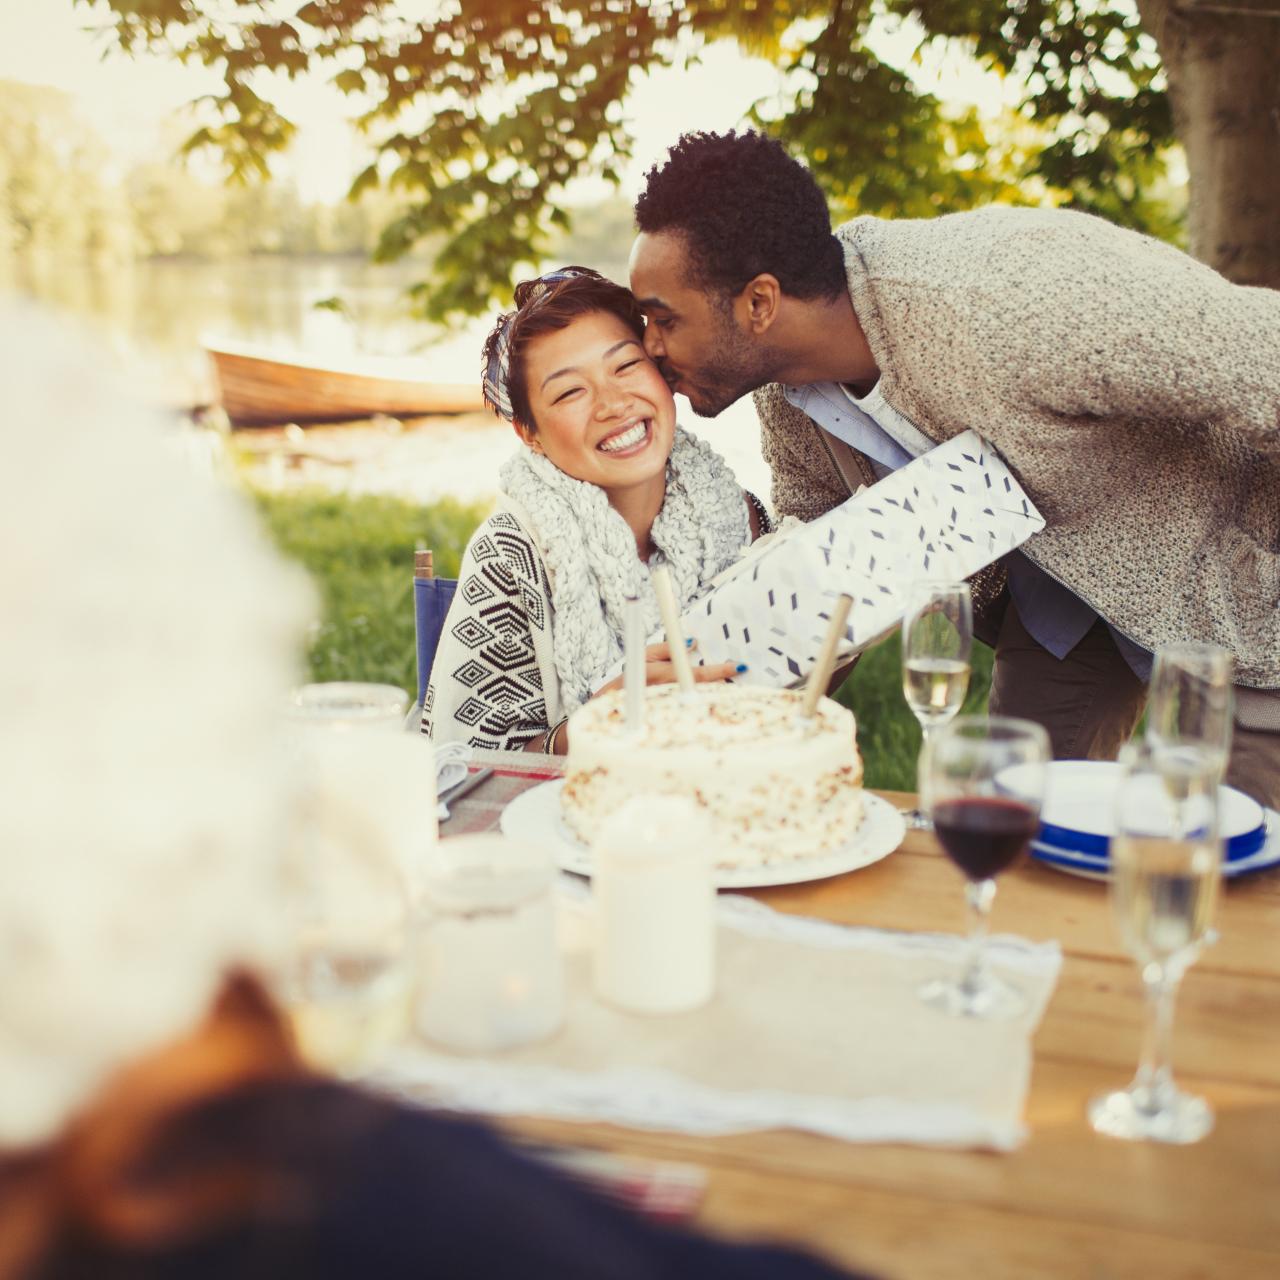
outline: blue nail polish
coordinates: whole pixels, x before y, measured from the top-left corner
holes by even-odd
[[[735,669],[738,674],[745,673],[748,669],[747,664],[739,663]]]
[[[694,643],[694,639],[691,637],[686,637],[685,642],[686,648],[691,648]]]

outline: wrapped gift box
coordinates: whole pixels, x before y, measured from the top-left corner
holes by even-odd
[[[800,683],[816,663],[833,600],[843,592],[854,599],[840,654],[847,659],[892,631],[905,615],[910,584],[919,579],[963,580],[1012,550],[1045,526],[1042,518],[998,455],[972,430],[934,448],[811,523],[793,525],[756,545],[682,614],[686,633],[696,639],[699,663],[745,662],[749,667],[741,682],[784,687]]]

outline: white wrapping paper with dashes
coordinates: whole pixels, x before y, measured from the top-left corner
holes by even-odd
[[[973,431],[967,431],[918,458],[809,524],[794,524],[757,543],[681,615],[684,632],[697,640],[696,661],[706,664],[730,661],[748,664],[741,682],[786,687],[802,682],[817,660],[832,603],[844,591],[855,601],[838,654],[846,659],[891,632],[905,614],[910,584],[919,579],[961,580],[989,565],[1044,527],[1044,520],[998,455]]]

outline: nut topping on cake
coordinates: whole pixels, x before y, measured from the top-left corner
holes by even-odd
[[[639,733],[627,733],[621,692],[611,693],[589,701],[573,718],[562,806],[567,825],[589,843],[603,818],[634,794],[679,794],[689,796],[708,812],[721,843],[717,860],[724,867],[780,862],[829,852],[847,843],[862,817],[861,761],[857,754],[852,712],[823,698],[810,725],[801,729],[796,722],[802,699],[800,692],[727,685],[701,685],[693,698],[683,698],[676,686],[653,686],[646,691],[644,724]]]

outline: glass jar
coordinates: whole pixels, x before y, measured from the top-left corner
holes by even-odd
[[[436,1045],[461,1053],[491,1053],[544,1039],[559,1029],[564,1017],[564,972],[557,936],[553,868],[545,852],[493,834],[456,837],[442,843],[424,880],[422,906],[419,917],[417,1030]]]

